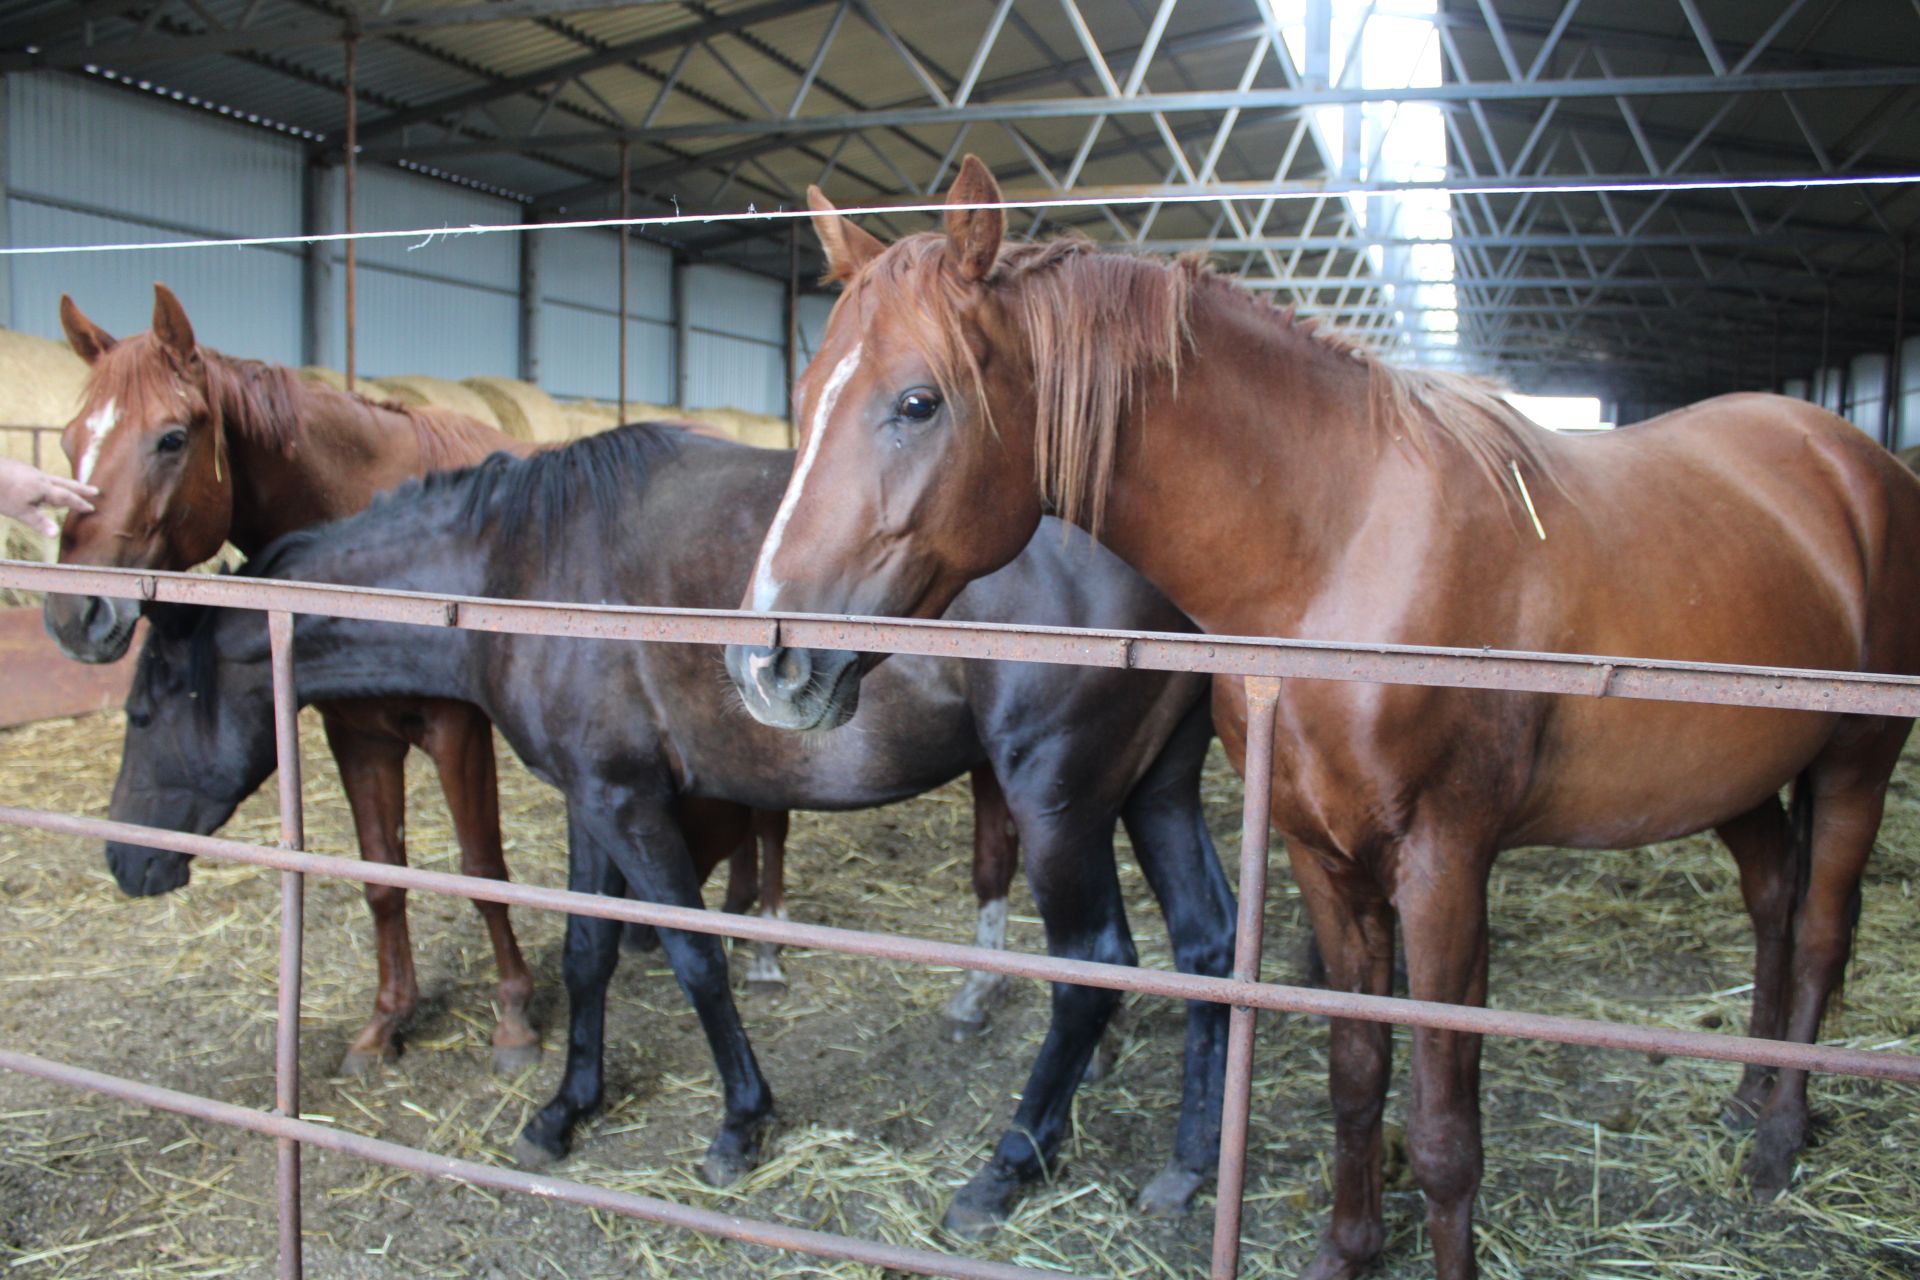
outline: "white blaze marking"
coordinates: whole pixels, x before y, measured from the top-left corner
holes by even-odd
[[[118,423],[117,400],[110,398],[102,408],[86,419],[85,423],[89,437],[74,478],[80,483],[88,483],[98,457],[106,440]]]
[[[861,343],[857,345],[833,367],[817,401],[810,434],[799,464],[771,526],[757,562],[753,582],[753,607],[757,610],[770,610],[780,585],[773,577],[772,566],[784,533],[817,456],[827,423],[841,393],[857,368],[861,352]]]

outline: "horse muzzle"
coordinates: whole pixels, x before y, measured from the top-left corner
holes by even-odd
[[[862,665],[859,654],[849,651],[731,645],[726,648],[726,667],[748,711],[757,720],[772,727],[794,731],[827,731],[849,722],[857,711]]]
[[[121,891],[129,897],[149,897],[162,895],[182,887],[190,881],[192,859],[189,855],[120,842],[107,842],[106,860]]]
[[[66,655],[84,663],[105,664],[117,661],[127,653],[139,615],[138,602],[103,597],[48,594],[43,609],[43,622],[47,632]]]

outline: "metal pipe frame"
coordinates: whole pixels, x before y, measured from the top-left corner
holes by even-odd
[[[1256,1010],[1270,1009],[1584,1045],[1920,1082],[1920,1056],[1309,989],[1260,981],[1275,710],[1281,674],[1703,701],[1913,714],[1920,709],[1920,679],[1531,654],[1247,640],[1234,638],[563,605],[0,561],[0,584],[147,600],[184,600],[268,611],[282,838],[272,847],[73,815],[0,806],[0,823],[84,838],[121,841],[279,870],[282,896],[274,1110],[259,1111],[8,1050],[0,1051],[0,1067],[275,1138],[278,1146],[278,1276],[301,1278],[300,1148],[306,1143],[407,1170],[573,1203],[697,1231],[908,1272],[982,1280],[1033,1280],[1058,1275],[784,1226],[427,1153],[298,1119],[298,1067],[303,877],[313,875],[910,963],[945,965],[1231,1006],[1211,1276],[1231,1280],[1238,1272]],[[518,633],[636,640],[765,641],[770,633],[788,643],[1246,674],[1249,716],[1239,902],[1232,977],[1214,978],[720,913],[304,852],[292,618],[296,612]],[[1584,688],[1556,683],[1570,670],[1586,681]]]

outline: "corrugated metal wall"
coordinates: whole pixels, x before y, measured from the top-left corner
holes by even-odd
[[[687,314],[685,405],[690,408],[729,406],[782,417],[786,416],[785,291],[783,283],[722,266],[695,265],[684,268],[681,295]]]
[[[618,244],[614,234],[600,231],[539,232],[540,303],[536,325],[539,381],[551,394],[611,401],[617,396]],[[677,402],[673,305],[673,258],[669,249],[632,238],[629,242],[628,394],[631,400],[670,405]]]
[[[4,157],[8,240],[18,246],[300,233],[305,228],[310,180],[303,143],[195,109],[62,73],[5,76]],[[181,294],[201,340],[224,351],[284,363],[344,364],[344,253],[335,249],[324,297],[315,300],[319,331],[308,335],[305,250],[278,247],[0,259],[0,280],[8,283],[0,320],[14,328],[58,339],[57,299],[65,291],[110,332],[148,328],[155,279]],[[420,372],[453,379],[479,374],[519,376],[521,363],[521,236],[502,234],[363,241],[358,250],[357,365],[366,376]],[[687,369],[676,369],[675,266],[670,250],[635,239],[630,245],[629,394],[634,400],[699,407],[734,407],[778,415],[786,414],[785,291],[783,283],[720,266],[682,266]],[[539,382],[554,395],[609,400],[616,396],[616,244],[611,232],[541,231],[533,343]],[[357,218],[360,229],[452,228],[523,221],[520,205],[421,176],[370,166],[360,173]],[[320,181],[316,229],[339,229],[345,192],[337,174]],[[831,298],[802,298],[803,360],[822,331]]]
[[[6,76],[5,164],[10,242],[20,246],[298,233],[301,227],[303,158],[299,144],[195,110],[175,108],[62,75]],[[12,259],[7,326],[58,339],[57,306],[64,291],[109,332],[133,332],[149,327],[153,282],[164,281],[182,298],[200,339],[213,346],[275,361],[300,362],[302,257],[297,249],[263,248],[27,257]]]

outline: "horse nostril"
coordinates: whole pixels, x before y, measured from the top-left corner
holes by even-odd
[[[779,656],[774,667],[775,686],[783,696],[791,697],[805,687],[812,675],[812,663],[805,650],[785,649]]]

